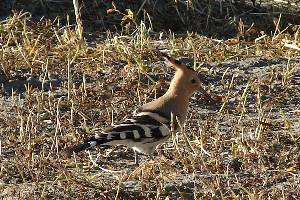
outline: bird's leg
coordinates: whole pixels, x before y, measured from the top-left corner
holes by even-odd
[[[150,160],[154,160],[154,156],[153,153],[149,155]]]
[[[135,149],[134,151],[135,161],[135,165],[137,165],[138,167],[139,163],[139,157],[138,159],[139,156],[137,151]]]
[[[110,157],[110,155],[118,148],[114,146],[113,146],[109,149],[108,150],[105,155],[105,157]]]

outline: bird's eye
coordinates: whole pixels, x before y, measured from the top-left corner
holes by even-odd
[[[196,81],[197,80],[193,79],[192,78],[191,83],[195,84],[193,83],[196,83]]]

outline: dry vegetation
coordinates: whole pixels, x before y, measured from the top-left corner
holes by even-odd
[[[291,24],[287,27],[281,27],[280,15],[274,19],[274,31],[269,34],[261,32],[254,27],[245,25],[241,20],[237,27],[239,37],[223,40],[213,39],[193,33],[179,34],[171,32],[154,32],[148,23],[135,21],[132,13],[128,12],[123,19],[130,27],[122,33],[106,32],[98,35],[97,40],[88,43],[85,39],[81,22],[81,17],[78,10],[76,26],[62,23],[58,20],[47,20],[31,21],[30,13],[18,12],[0,23],[0,62],[1,68],[0,79],[2,86],[0,104],[0,197],[22,199],[190,199],[300,199],[300,139],[299,130],[300,72],[299,57],[300,47],[299,26]],[[165,49],[171,56],[191,59],[190,65],[199,71],[206,89],[217,102],[213,104],[200,94],[193,96],[187,123],[180,133],[174,134],[172,138],[158,149],[154,160],[143,157],[144,162],[138,167],[134,165],[133,151],[124,147],[99,148],[81,153],[70,159],[62,157],[60,153],[66,147],[79,142],[92,133],[93,128],[103,128],[128,116],[140,105],[160,95],[165,91],[172,74],[171,70],[166,67],[157,53],[157,49]]]

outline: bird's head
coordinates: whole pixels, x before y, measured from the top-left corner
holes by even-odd
[[[172,58],[167,55],[163,53],[162,54],[163,56],[168,63],[176,70],[175,75],[172,80],[170,84],[169,92],[179,95],[185,95],[189,97],[193,95],[195,92],[200,91],[198,90],[203,91],[202,87],[201,86],[201,82],[198,76],[198,73],[193,69],[184,64],[177,60]]]

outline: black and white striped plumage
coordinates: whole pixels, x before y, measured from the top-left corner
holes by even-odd
[[[77,153],[85,149],[99,145],[116,145],[118,144],[125,145],[132,148],[138,152],[147,154],[152,155],[157,145],[167,140],[170,135],[171,124],[169,118],[160,113],[150,112],[141,112],[134,115],[130,118],[120,123],[100,132],[94,131],[96,132],[95,136],[87,140],[82,144],[80,144],[69,149],[68,151]]]

